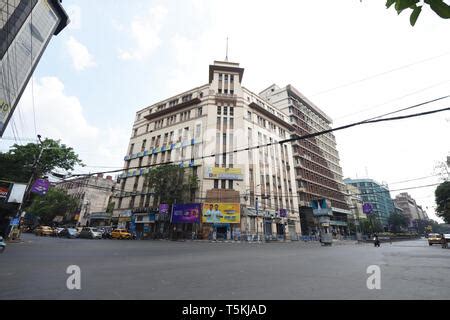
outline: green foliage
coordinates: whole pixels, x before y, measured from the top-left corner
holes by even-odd
[[[391,228],[391,231],[397,233],[401,231],[402,227],[404,228],[408,227],[409,223],[409,221],[407,217],[400,213],[392,213],[389,217],[388,222]]]
[[[115,206],[115,202],[110,202],[107,207],[106,212],[109,213],[113,213],[113,211]]]
[[[19,182],[28,182],[33,171],[33,166],[39,156],[42,147],[44,148],[39,163],[36,167],[36,177],[44,175],[55,169],[73,170],[76,165],[84,165],[72,148],[66,146],[58,141],[50,139],[45,139],[42,143],[42,145],[31,143],[22,146],[15,143],[7,153],[0,153],[0,179]]]
[[[378,233],[383,231],[383,227],[381,223],[372,215],[371,215],[366,219],[360,220],[360,225],[362,233],[367,234]]]
[[[422,10],[422,5],[418,6],[419,0],[386,0],[386,7],[389,8],[395,3],[395,9],[397,12],[399,14],[406,9],[412,9],[410,17],[410,22],[411,26],[414,26]],[[445,0],[425,0],[424,3],[430,7],[438,16],[444,19],[450,19],[450,6],[443,1]]]
[[[450,181],[445,181],[438,186],[435,191],[435,201],[437,205],[436,211],[438,216],[442,218],[446,223],[450,223]]]
[[[62,216],[66,214],[74,211],[78,206],[78,201],[73,198],[67,194],[64,190],[52,188],[43,196],[34,198],[32,203],[25,211],[41,218],[41,223],[45,224],[49,223],[57,216]]]
[[[154,193],[154,198],[153,207],[156,207],[160,203],[168,203],[166,204],[193,202],[195,199],[195,192],[198,188],[198,180],[196,176],[188,173],[189,169],[185,169],[176,165],[163,165],[153,168],[146,176],[145,185],[148,192]]]

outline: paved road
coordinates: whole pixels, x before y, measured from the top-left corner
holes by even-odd
[[[189,242],[99,240],[42,238],[26,234],[22,243],[10,244],[4,254],[0,254],[0,299],[314,299],[448,299],[450,295],[450,251],[437,246],[428,247],[426,240],[400,242],[382,245],[380,249],[368,244],[351,244],[320,248],[318,244],[301,242],[264,244]],[[68,290],[66,286],[66,268],[70,265],[78,265],[81,269],[81,290]],[[365,272],[369,265],[378,265],[381,270],[381,290],[368,290],[366,284],[369,275]]]

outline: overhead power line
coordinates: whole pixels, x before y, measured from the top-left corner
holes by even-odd
[[[414,108],[448,98],[450,94],[439,98],[423,102],[422,103],[395,111],[369,119],[334,128],[313,133],[301,136],[297,136],[277,142],[273,142],[265,144],[242,148],[220,153],[216,153],[199,157],[183,160],[186,161],[201,160],[214,157],[217,155],[224,155],[248,151],[275,145],[279,145],[312,138],[329,133],[365,124],[400,120],[428,115],[450,110],[450,107],[412,114],[388,118],[377,119],[387,115]],[[123,168],[118,170],[101,171],[88,174],[75,174],[71,176],[86,176],[104,173],[113,173],[127,170],[140,169],[160,166],[163,165],[176,164],[181,161],[170,161],[162,163],[145,165],[138,167]]]
[[[408,68],[415,65],[436,59],[437,59],[446,55],[450,54],[450,52],[445,52],[445,53],[435,56],[421,60],[415,62],[391,69],[387,70],[386,71],[369,76],[353,81],[328,89],[321,91],[318,92],[310,96],[317,96],[330,92],[343,88],[351,86],[356,84],[362,82],[382,76],[402,69]]]

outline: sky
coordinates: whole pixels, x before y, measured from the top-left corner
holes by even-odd
[[[4,152],[15,142],[14,135],[19,137],[18,143],[26,143],[35,138],[37,133],[73,147],[87,167],[76,168],[76,172],[94,172],[122,167],[136,111],[176,94],[207,83],[209,63],[225,58],[226,38],[229,37],[229,60],[240,63],[245,69],[243,85],[256,93],[275,83],[281,86],[292,84],[332,118],[334,127],[369,118],[450,94],[450,21],[439,18],[426,6],[414,28],[409,25],[409,15],[406,11],[399,15],[392,8],[387,10],[383,1],[332,1],[234,1],[190,0],[76,1],[64,0],[63,5],[71,19],[70,25],[52,39],[24,93],[0,144],[0,151]],[[386,183],[393,190],[440,183],[435,166],[450,154],[450,111],[418,118],[363,126],[335,132],[344,178],[369,178]],[[441,221],[434,214],[434,186],[407,190],[434,220]],[[450,99],[446,99],[399,114],[419,112],[448,107]],[[392,197],[402,191],[392,191]]]

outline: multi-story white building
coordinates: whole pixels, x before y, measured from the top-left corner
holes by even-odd
[[[296,185],[291,144],[278,144],[279,141],[290,138],[290,133],[293,129],[286,115],[256,94],[242,86],[244,70],[238,63],[216,61],[209,68],[209,80],[206,84],[144,108],[137,112],[125,160],[124,173],[120,176],[122,193],[118,199],[114,215],[117,220],[125,212],[134,208],[148,208],[152,202],[152,195],[142,193],[144,181],[143,175],[150,170],[147,166],[170,162],[189,167],[199,180],[199,188],[196,194],[196,202],[232,202],[241,204],[241,223],[231,225],[232,231],[248,234],[285,235],[289,238],[298,237],[300,233],[300,226]],[[271,145],[255,149],[246,149],[258,145]],[[187,233],[192,226],[181,226]],[[202,224],[202,229],[209,228],[209,225]]]
[[[111,221],[111,214],[106,212],[115,188],[116,188],[116,182],[111,176],[103,177],[103,175],[98,175],[96,176],[90,176],[79,178],[69,179],[56,184],[56,188],[66,190],[69,195],[78,200],[79,206],[76,211],[67,213],[65,218],[66,222],[71,222],[80,226],[93,225],[91,226],[105,225],[109,225]]]

